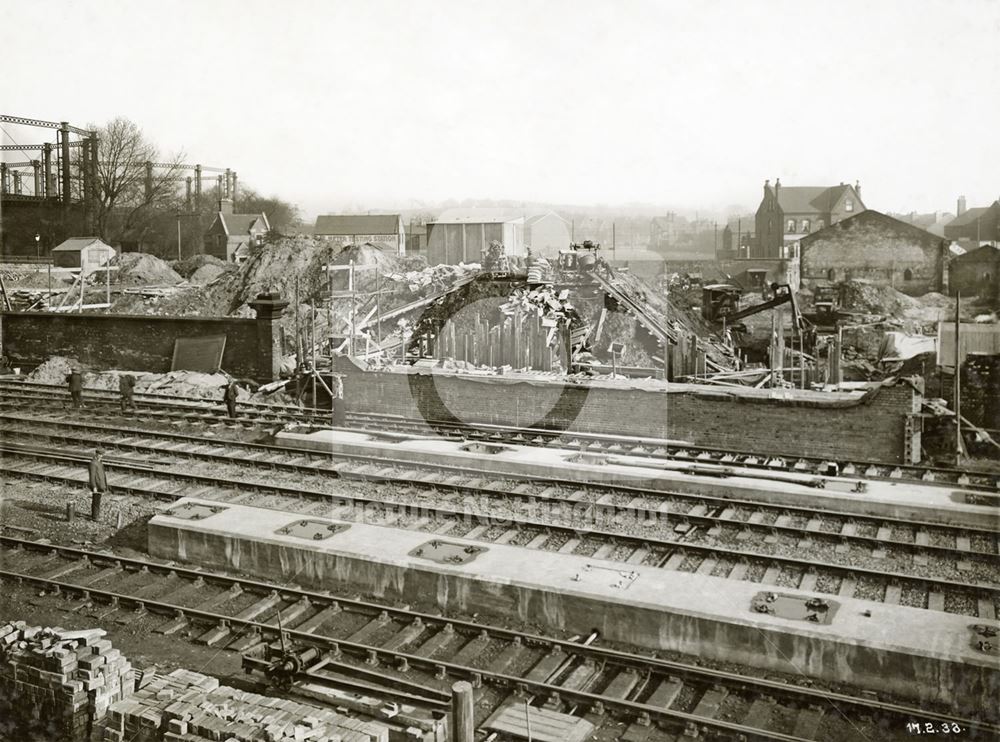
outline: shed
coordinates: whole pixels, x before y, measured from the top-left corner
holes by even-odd
[[[976,295],[988,299],[996,299],[1000,293],[1000,249],[991,245],[983,245],[953,259],[949,265],[949,291],[953,295],[960,290],[964,296]]]
[[[117,254],[116,250],[97,237],[71,237],[51,250],[53,263],[56,267],[80,269],[85,276],[102,267]]]

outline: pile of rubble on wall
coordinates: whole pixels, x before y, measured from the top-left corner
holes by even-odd
[[[75,369],[82,371],[84,389],[118,391],[120,377],[126,373],[136,379],[135,392],[163,394],[175,397],[196,397],[208,399],[219,399],[224,389],[234,378],[222,371],[213,374],[191,371],[173,371],[166,373],[156,373],[116,370],[90,371],[75,359],[54,355],[27,376],[28,381],[45,384],[64,385],[67,381],[67,376]],[[241,385],[238,389],[238,399],[251,399],[252,393]]]
[[[132,666],[104,637],[106,632],[99,629],[69,631],[59,628],[29,627],[22,621],[0,625],[0,716],[5,722],[8,739],[29,739],[34,738],[80,740],[88,739],[97,724],[106,717],[111,706],[129,696],[135,684]]]
[[[214,678],[187,670],[176,670],[167,675],[157,676],[129,698],[114,705],[106,725],[102,742],[211,742],[217,740],[244,742],[342,742],[389,742],[389,729],[385,725],[370,721],[363,721],[335,711],[242,691],[222,685]]]
[[[400,273],[390,273],[385,276],[388,280],[405,286],[412,295],[418,296],[432,293],[436,291],[445,290],[452,286],[459,280],[480,270],[481,266],[477,263],[467,264],[461,263],[457,265],[443,265],[431,266],[418,270],[413,270]]]

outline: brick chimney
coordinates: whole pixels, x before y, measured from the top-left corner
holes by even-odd
[[[781,188],[780,178],[776,178],[774,189],[775,197],[775,201],[779,203],[780,188]]]
[[[233,200],[228,198],[221,198],[218,203],[218,211],[225,215],[231,215],[234,213]]]
[[[856,194],[859,198],[861,197],[860,184],[859,180],[856,180],[855,186],[855,190]]]
[[[957,211],[956,216],[961,216],[966,210],[966,197],[963,195],[958,198],[957,205]]]
[[[770,180],[766,178],[764,185],[764,192],[765,196],[766,196],[770,188]]]

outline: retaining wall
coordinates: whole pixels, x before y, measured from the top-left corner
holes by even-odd
[[[905,382],[882,385],[863,396],[833,393],[801,392],[772,397],[762,390],[724,391],[702,386],[664,384],[633,387],[555,380],[526,381],[432,373],[365,372],[343,363],[337,368],[344,371],[345,402],[349,411],[386,413],[432,420],[459,420],[465,422],[673,439],[700,446],[769,454],[904,463],[906,448],[906,417],[919,411],[918,394]]]
[[[84,313],[23,312],[0,312],[3,352],[14,366],[33,367],[56,355],[74,358],[93,369],[116,369],[160,373],[170,371],[176,340],[225,335],[227,339],[220,368],[236,377],[265,381],[273,380],[280,365],[280,328],[275,320],[281,315],[264,311],[265,316],[254,319],[219,317],[210,318]]]

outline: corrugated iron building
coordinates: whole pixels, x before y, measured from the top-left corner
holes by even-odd
[[[429,265],[481,262],[484,251],[493,240],[501,241],[508,256],[522,257],[525,253],[525,219],[523,215],[506,209],[473,208],[447,210],[436,220],[427,224],[427,261]]]

